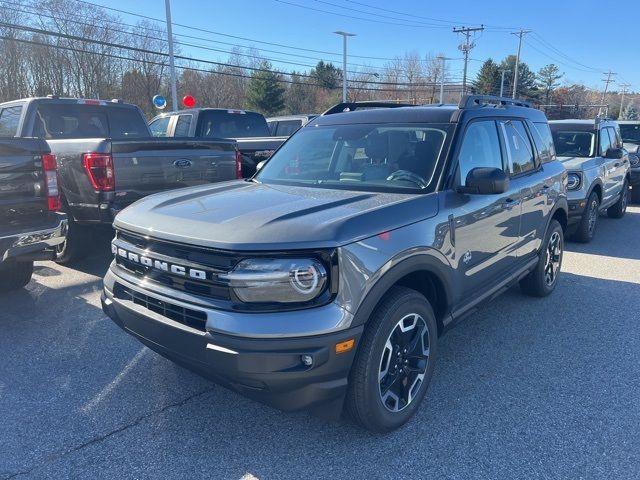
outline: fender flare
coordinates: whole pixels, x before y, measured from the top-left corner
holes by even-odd
[[[544,238],[546,238],[549,228],[550,224],[556,213],[560,209],[564,210],[565,215],[567,223],[564,230],[568,227],[569,212],[568,201],[565,196],[558,200],[549,214],[546,224],[544,235],[542,239],[544,243]]]
[[[444,291],[446,306],[444,311],[446,316],[451,309],[453,300],[452,296],[453,288],[452,267],[431,253],[427,250],[411,254],[408,258],[402,260],[383,274],[365,296],[359,305],[353,319],[352,326],[358,326],[366,323],[381,300],[389,290],[400,280],[411,273],[420,272],[428,272],[436,276],[442,285]],[[385,269],[384,265],[378,272]]]

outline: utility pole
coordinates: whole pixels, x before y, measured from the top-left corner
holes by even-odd
[[[500,95],[498,96],[502,97],[503,96],[504,88],[505,73],[507,73],[511,71],[509,70],[500,70],[501,74],[501,78]]]
[[[627,83],[623,83],[619,85],[622,89],[621,98],[620,109],[618,119],[620,119],[622,115],[623,111],[624,101],[624,97],[626,93],[626,89],[631,85]]]
[[[355,34],[342,31],[336,31],[332,33],[334,33],[343,36],[343,83],[342,102],[345,103],[347,102],[347,37],[355,36]]]
[[[472,33],[485,30],[482,24],[480,27],[467,27],[453,28],[453,33],[462,33],[465,37],[465,42],[458,47],[464,54],[464,67],[463,80],[462,95],[466,95],[466,88],[467,74],[469,54],[471,50],[475,47],[475,42],[472,42],[470,39]]]
[[[610,83],[614,82],[611,77],[618,74],[616,73],[615,73],[610,70],[606,72],[607,78],[601,81],[605,82],[605,87],[603,91],[601,102],[601,104],[605,105],[606,93],[607,95],[608,88]],[[599,114],[600,114],[602,110],[600,108]]]
[[[441,66],[440,87],[440,92],[439,103],[443,105],[444,94],[445,72],[445,63],[447,59],[446,57],[442,56],[438,56],[437,58],[441,60]]]
[[[519,32],[515,32],[511,34],[518,36],[519,38],[518,48],[516,58],[514,72],[514,78],[513,87],[512,98],[516,99],[517,91],[518,79],[520,58],[523,36],[528,33],[530,33],[530,30],[522,30],[522,28]]]
[[[173,42],[171,13],[170,0],[165,0],[167,30],[169,50],[170,70],[171,81],[170,82],[171,87],[172,105],[172,110],[178,110],[177,92],[176,83],[176,77]]]

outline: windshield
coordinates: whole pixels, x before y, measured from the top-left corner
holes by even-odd
[[[200,123],[198,136],[202,137],[225,138],[235,138],[258,137],[270,136],[271,134],[265,118],[260,114],[251,112],[219,110],[205,110],[200,113]]]
[[[272,182],[374,191],[378,190],[425,189],[430,184],[450,125],[430,125],[361,124],[356,125],[321,126],[301,129],[276,152],[256,177],[259,181],[267,183]]]
[[[640,123],[636,124],[621,124],[619,125],[622,138],[624,142],[640,144]]]
[[[593,157],[595,154],[595,137],[594,133],[587,131],[553,130],[552,132],[557,156],[576,157]]]

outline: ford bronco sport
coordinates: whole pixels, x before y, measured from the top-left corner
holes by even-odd
[[[568,172],[568,181],[567,194],[569,206],[569,221],[568,234],[575,240],[586,243],[593,239],[596,229],[598,217],[601,211],[606,211],[611,218],[622,218],[626,211],[629,195],[630,171],[629,157],[623,147],[617,123],[607,119],[594,120],[565,120],[551,121],[550,125],[558,158],[564,165]]]
[[[382,103],[340,104],[295,133],[252,179],[191,188],[149,196],[118,214],[115,222],[114,259],[104,280],[103,309],[113,321],[153,350],[224,385],[283,410],[309,408],[325,414],[341,412],[344,406],[359,425],[381,433],[399,427],[415,413],[425,396],[438,353],[438,338],[443,332],[517,281],[531,295],[546,296],[557,286],[563,253],[563,231],[567,224],[566,171],[554,157],[552,137],[544,114],[523,103],[495,97],[465,97],[459,105],[398,107]]]

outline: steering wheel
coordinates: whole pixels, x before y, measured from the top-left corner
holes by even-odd
[[[398,180],[403,181],[407,181],[411,182],[415,184],[420,188],[425,189],[429,184],[420,176],[410,171],[406,170],[397,170],[390,175],[386,180],[389,181],[396,181]]]

